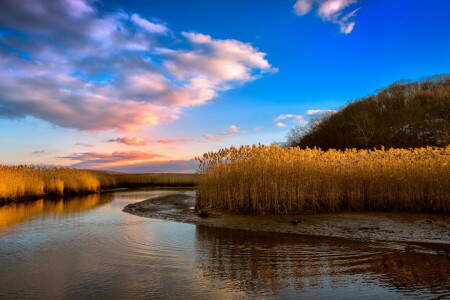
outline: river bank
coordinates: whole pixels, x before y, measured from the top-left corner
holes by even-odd
[[[445,250],[450,247],[450,215],[439,214],[409,213],[347,212],[295,215],[268,215],[260,216],[231,214],[213,211],[201,214],[195,210],[195,191],[172,194],[127,205],[122,211],[142,217],[163,219],[213,227],[248,230],[253,231],[283,233],[333,237],[368,240],[377,240],[416,243],[434,243],[449,246],[439,247],[441,255],[446,255]],[[413,247],[404,246],[409,249],[413,249]]]

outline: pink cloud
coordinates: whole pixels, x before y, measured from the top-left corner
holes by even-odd
[[[137,130],[145,126],[165,125],[178,119],[183,107],[203,104],[218,96],[220,92],[258,78],[264,74],[276,71],[265,58],[266,54],[246,43],[230,39],[221,40],[199,33],[182,33],[182,38],[189,42],[189,47],[172,46],[177,39],[164,24],[146,19],[137,14],[129,14],[123,11],[99,13],[95,6],[96,1],[78,0],[62,0],[56,1],[40,0],[28,1],[2,0],[0,4],[0,26],[19,32],[25,38],[1,39],[5,46],[0,48],[0,115],[10,118],[35,117],[59,126],[93,131],[114,130]],[[166,39],[158,41],[160,35],[165,35]]]
[[[123,164],[135,161],[148,161],[163,156],[152,152],[132,151],[116,151],[118,152],[106,153],[93,152],[75,153],[69,156],[61,157],[69,160],[80,161],[72,165],[72,167],[85,168],[102,168],[112,166],[123,165]]]
[[[198,163],[194,160],[173,160],[169,161],[155,161],[140,163],[127,164],[119,166],[107,167],[103,169],[107,170],[130,173],[195,173],[198,169]]]
[[[240,128],[235,125],[232,125],[228,127],[227,131],[219,133],[221,134],[219,135],[230,135],[240,133],[244,133],[244,131],[241,131]]]
[[[148,143],[145,138],[139,137],[123,137],[121,138],[111,139],[107,141],[109,142],[113,142],[117,143],[122,144],[133,146],[144,146]]]
[[[219,133],[220,136],[219,136],[212,134],[207,134],[203,135],[204,138],[211,141],[219,141],[223,140],[224,136],[226,136],[241,133],[245,133],[245,131],[242,131],[239,127],[235,125],[232,125],[228,127],[226,131],[222,132]]]
[[[339,25],[341,33],[348,34],[352,32],[356,22],[350,22],[349,19],[355,16],[359,8],[347,13],[344,13],[344,10],[355,3],[359,0],[297,0],[293,7],[296,14],[300,16],[304,15],[310,12],[313,8],[313,6],[318,5],[317,13],[320,18],[325,21],[329,21]]]
[[[299,15],[304,15],[311,11],[313,3],[313,0],[297,0],[293,7],[296,14]]]
[[[277,122],[275,125],[276,127],[283,128],[287,127],[288,125],[281,122]]]
[[[211,134],[204,134],[203,137],[208,140],[215,141],[220,141],[224,138]]]

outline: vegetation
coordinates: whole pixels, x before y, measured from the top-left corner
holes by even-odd
[[[67,194],[78,194],[94,192],[98,191],[103,188],[117,187],[156,186],[194,186],[197,180],[197,174],[108,174],[103,172],[82,170],[67,168],[44,167],[30,166],[6,166],[0,165],[0,199],[8,199],[24,197],[34,197],[44,195],[50,195],[59,196]]]
[[[383,145],[387,148],[414,148],[431,146],[438,147],[446,147],[450,142],[450,75],[442,75],[415,82],[397,82],[381,90],[376,94],[352,102],[336,113],[328,113],[311,121],[307,127],[295,127],[288,136],[287,147],[298,146],[302,148],[311,147],[319,147],[324,150],[331,149],[344,149],[349,148],[366,149],[379,148]]]
[[[269,146],[252,146],[233,147],[214,153],[208,153],[199,158],[202,176],[198,185],[197,204],[199,209],[214,209],[234,212],[257,213],[297,213],[305,211],[334,211],[343,210],[366,211],[404,211],[427,212],[450,212],[450,147],[438,148],[362,150],[350,149],[344,151],[334,150],[323,151],[319,149],[281,148],[275,145]]]

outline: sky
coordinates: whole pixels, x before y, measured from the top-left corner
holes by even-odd
[[[305,126],[310,119],[325,112],[338,110],[351,101],[374,93],[379,89],[399,80],[417,80],[430,76],[450,73],[450,2],[446,0],[270,0],[187,1],[183,0],[1,0],[0,5],[0,164],[14,165],[23,164],[51,165],[125,172],[195,172],[197,165],[193,159],[207,152],[231,146],[284,141],[289,130],[295,126]]]

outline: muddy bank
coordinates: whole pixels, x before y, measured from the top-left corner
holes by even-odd
[[[434,214],[398,213],[367,213],[351,212],[327,213],[304,215],[276,215],[254,216],[230,214],[219,212],[209,212],[204,215],[194,210],[195,202],[195,191],[177,193],[165,196],[150,199],[128,205],[122,211],[139,216],[163,219],[213,227],[248,230],[252,231],[273,232],[358,239],[364,239],[421,243],[427,243],[450,244],[450,216]]]

